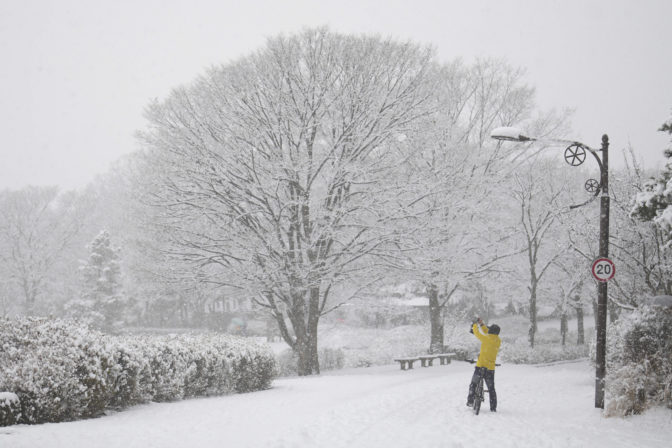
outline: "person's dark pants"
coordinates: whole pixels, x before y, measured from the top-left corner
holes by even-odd
[[[490,410],[496,410],[497,406],[497,395],[496,395],[494,378],[495,372],[494,370],[489,370],[484,367],[476,367],[469,387],[469,391],[467,403],[470,405],[473,404],[474,400],[475,389],[481,376],[483,376],[486,385],[489,392],[490,406]]]

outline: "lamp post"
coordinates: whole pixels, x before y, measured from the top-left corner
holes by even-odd
[[[538,139],[524,135],[520,130],[510,127],[501,127],[492,131],[491,138],[502,141],[526,142],[537,141],[567,145],[564,155],[566,162],[573,166],[581,165],[585,160],[587,152],[592,154],[599,165],[600,171],[600,182],[592,179],[586,182],[585,189],[594,194],[593,198],[582,204],[570,206],[575,208],[585,205],[600,196],[599,258],[609,258],[609,226],[610,202],[608,184],[608,152],[609,142],[607,134],[603,135],[601,149],[595,150],[584,144],[576,141],[551,139]],[[603,409],[606,371],[606,337],[607,315],[607,281],[599,281],[598,286],[598,295],[596,343],[595,407]],[[600,158],[598,151],[602,153]]]

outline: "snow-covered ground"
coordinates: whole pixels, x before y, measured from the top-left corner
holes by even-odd
[[[626,418],[605,418],[593,407],[594,371],[586,361],[544,367],[505,365],[497,369],[496,380],[500,405],[497,413],[490,413],[486,401],[479,416],[475,416],[465,405],[467,385],[474,367],[468,364],[455,361],[449,365],[401,371],[396,365],[328,372],[318,377],[277,379],[270,390],[245,394],[139,406],[101,418],[76,422],[0,428],[0,447],[25,448],[55,447],[82,448],[119,448],[302,447],[360,447],[364,448],[387,447],[552,447],[665,447],[672,441],[672,410],[657,408],[643,415]]]

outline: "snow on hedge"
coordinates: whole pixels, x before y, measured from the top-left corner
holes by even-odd
[[[17,395],[9,392],[0,392],[0,426],[8,426],[17,423],[18,419],[21,414],[20,409],[20,402]]]
[[[265,389],[269,387],[276,371],[274,356],[268,347],[255,344],[243,338],[218,334],[181,335],[177,336],[107,336],[78,322],[33,318],[0,319],[0,426],[16,423],[34,423],[66,421],[95,416],[110,408],[118,409],[131,405],[151,401],[169,401],[190,397],[216,395]]]
[[[609,336],[607,340],[607,373],[606,392],[609,399],[606,414],[612,416],[621,416],[633,414],[640,414],[650,407],[662,405],[672,408],[672,308],[643,306],[626,316],[622,316],[615,325],[609,328]]]

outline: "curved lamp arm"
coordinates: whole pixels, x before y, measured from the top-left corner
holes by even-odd
[[[535,141],[551,143],[572,144],[579,145],[589,150],[590,148],[579,142],[573,140],[542,138],[531,137],[524,134],[520,129],[513,127],[497,127],[491,133],[491,138],[501,141],[524,142]]]
[[[580,142],[571,140],[555,139],[550,139],[530,137],[522,133],[520,129],[513,127],[497,127],[491,133],[491,138],[500,141],[525,142],[531,142],[533,141],[545,143],[551,143],[569,145],[567,148],[574,146],[579,147],[592,154],[598,164],[601,174],[604,168],[603,163],[598,155],[596,150]],[[602,183],[600,183],[593,197],[584,203],[570,206],[570,209],[574,209],[586,205],[594,200],[599,196],[603,189]]]

